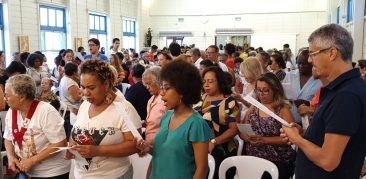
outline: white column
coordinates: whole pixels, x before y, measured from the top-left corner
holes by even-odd
[[[362,58],[363,50],[364,30],[364,15],[365,1],[363,0],[356,0],[354,1],[354,5],[355,11],[354,9],[353,28],[353,38],[354,42],[353,55],[353,61],[356,61]]]

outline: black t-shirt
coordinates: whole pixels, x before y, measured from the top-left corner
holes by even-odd
[[[360,174],[366,152],[366,85],[360,77],[359,69],[353,69],[343,74],[321,90],[320,100],[312,121],[305,135],[305,139],[321,147],[323,145],[325,134],[330,133],[350,136],[350,139],[342,156],[341,162],[336,169],[331,172],[326,171],[316,165],[306,157],[302,150],[299,149],[296,160],[296,179],[347,179],[358,179]]]

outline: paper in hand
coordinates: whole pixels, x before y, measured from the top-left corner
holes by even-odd
[[[290,127],[289,123],[277,115],[262,104],[251,96],[250,95],[246,95],[244,98],[244,100],[245,100],[262,111],[269,115],[275,119],[282,124],[288,127]]]
[[[255,133],[251,127],[251,125],[249,124],[242,124],[238,123],[237,125],[238,129],[240,132],[240,133],[244,133],[248,135],[255,135]]]

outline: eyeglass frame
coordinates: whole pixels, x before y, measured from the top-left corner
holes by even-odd
[[[310,52],[309,50],[309,57],[312,58],[314,57],[312,56],[315,56],[319,54],[332,48],[333,47],[327,47],[329,48],[324,48],[314,52]]]
[[[212,84],[218,81],[216,80],[218,79],[209,79],[205,80],[202,80],[203,85],[204,84],[209,83],[207,84]]]
[[[266,95],[270,94],[271,90],[269,87],[267,90],[259,89],[255,88],[254,91],[256,94],[261,93],[261,94]]]

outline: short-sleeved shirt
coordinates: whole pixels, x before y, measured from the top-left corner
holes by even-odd
[[[304,138],[320,147],[323,146],[325,134],[329,133],[341,135],[349,136],[350,138],[337,168],[331,172],[328,172],[316,165],[306,156],[302,150],[298,150],[296,161],[296,179],[321,178],[341,179],[350,178],[358,179],[359,177],[366,153],[366,142],[365,138],[366,134],[366,84],[360,77],[360,73],[358,69],[353,69],[344,73],[337,78],[322,89],[320,95],[320,100],[315,112],[312,120],[305,134]]]
[[[130,130],[123,118],[118,112],[116,108],[120,107],[115,102],[111,104],[101,113],[91,118],[88,113],[91,104],[87,101],[84,101],[80,107],[78,112],[77,119],[72,130],[71,135],[72,139],[79,145],[109,145],[118,144],[124,141],[123,132],[129,132]],[[75,167],[74,174],[76,179],[85,178],[116,178],[125,174],[130,166],[130,162],[128,157],[118,157],[96,156],[92,158],[85,158],[85,161],[81,161],[75,160]]]
[[[99,58],[106,62],[109,62],[109,60],[107,56],[103,54],[99,53],[96,58]],[[93,55],[89,54],[91,55],[86,55],[85,54],[84,59],[87,60],[93,59]]]
[[[152,174],[151,179],[182,179],[193,178],[196,168],[194,153],[192,142],[207,142],[212,138],[212,134],[208,125],[196,111],[189,117],[177,128],[173,130],[169,130],[168,126],[175,111],[170,110],[162,117],[160,125],[160,129],[156,136],[154,140],[154,145],[152,163]]]
[[[26,159],[36,155],[43,151],[51,144],[58,143],[66,139],[66,136],[64,128],[64,121],[60,115],[58,111],[56,111],[54,107],[49,104],[45,102],[40,101],[30,121],[28,119],[24,120],[22,116],[20,111],[17,111],[17,118],[18,128],[24,127],[28,122],[28,128],[24,135],[22,143],[22,148],[20,149],[17,143],[14,138],[12,131],[12,109],[9,109],[5,118],[5,124],[4,138],[12,142],[16,155],[20,158]],[[70,171],[70,161],[64,160],[63,158],[64,152],[60,152],[52,156],[33,166],[31,170],[27,173],[32,177],[49,177],[61,175],[66,173]]]

